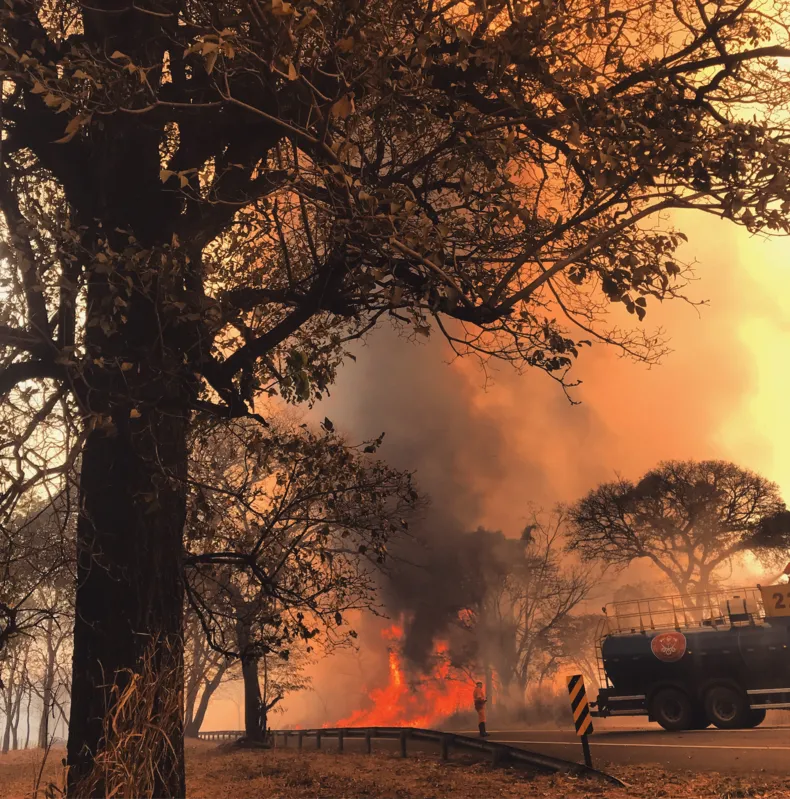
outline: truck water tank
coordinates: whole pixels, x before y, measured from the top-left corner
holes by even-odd
[[[601,649],[605,671],[617,693],[623,695],[638,695],[648,693],[652,684],[659,682],[676,682],[691,688],[715,677],[734,679],[748,689],[779,686],[790,687],[790,637],[787,623],[779,623],[690,628],[666,631],[647,631],[643,633],[610,635],[603,639]]]

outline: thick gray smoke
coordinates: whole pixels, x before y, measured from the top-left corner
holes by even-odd
[[[476,374],[477,384],[470,385],[466,373],[442,363],[443,348],[439,339],[421,347],[401,340],[392,331],[384,331],[375,338],[373,347],[364,349],[358,359],[363,374],[356,377],[365,382],[364,402],[356,406],[352,429],[367,436],[387,431],[380,455],[394,466],[415,471],[419,488],[430,496],[430,504],[410,526],[411,537],[393,547],[392,577],[384,583],[384,602],[391,615],[409,618],[405,632],[404,655],[418,665],[430,652],[434,638],[442,634],[459,610],[483,595],[486,572],[496,567],[491,536],[467,536],[486,516],[486,499],[490,486],[506,480],[506,434],[495,418],[476,412],[471,395],[482,388],[482,374]],[[370,357],[377,352],[386,352],[386,363]]]

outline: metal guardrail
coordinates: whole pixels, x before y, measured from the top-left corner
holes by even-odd
[[[439,744],[443,761],[449,759],[451,749],[462,749],[487,753],[495,766],[508,764],[529,766],[550,773],[563,773],[579,776],[596,776],[622,787],[628,786],[614,776],[582,764],[557,758],[494,741],[444,731],[407,727],[370,727],[366,728],[327,728],[304,730],[270,730],[269,733],[276,747],[278,739],[282,739],[285,749],[291,739],[296,739],[297,749],[302,749],[305,738],[315,738],[317,750],[321,748],[321,741],[325,738],[337,738],[339,752],[343,752],[345,739],[364,739],[367,754],[372,754],[372,741],[376,739],[399,740],[401,757],[407,757],[409,740],[434,742]],[[244,737],[244,731],[208,731],[199,733],[200,740],[235,740]]]
[[[240,730],[227,730],[214,731],[198,732],[198,739],[206,741],[214,741],[237,740],[244,737],[244,731]]]

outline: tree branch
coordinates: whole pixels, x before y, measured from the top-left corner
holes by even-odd
[[[0,397],[4,397],[15,387],[22,382],[38,378],[49,378],[58,379],[64,377],[64,371],[62,367],[51,361],[38,360],[34,361],[14,362],[0,372]]]

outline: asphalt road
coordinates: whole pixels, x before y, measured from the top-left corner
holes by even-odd
[[[611,763],[621,765],[657,764],[672,770],[690,769],[734,773],[766,772],[787,774],[790,760],[790,726],[764,726],[751,730],[719,730],[713,728],[699,731],[667,732],[657,727],[628,729],[606,729],[604,720],[595,719],[597,730],[590,738],[593,765],[602,768]],[[583,759],[580,741],[573,732],[553,729],[491,731],[491,739],[522,748],[581,763]]]
[[[765,725],[756,729],[728,731],[713,729],[672,733],[646,723],[639,727],[625,727],[621,724],[606,727],[606,720],[595,719],[596,731],[590,738],[593,766],[605,770],[610,766],[655,764],[674,771],[692,770],[746,775],[762,772],[786,775],[790,769],[790,726]],[[581,743],[573,731],[543,728],[514,730],[490,729],[490,740],[572,761],[583,762]],[[438,746],[428,742],[411,740],[408,745],[409,752],[424,752],[438,755]],[[394,740],[375,740],[374,750],[396,752],[399,743]],[[352,738],[345,741],[346,751],[363,752],[364,740]],[[337,751],[337,739],[325,738],[321,746],[328,751]],[[314,738],[304,737],[304,749],[315,749]],[[477,735],[477,730],[457,730],[466,735]],[[296,746],[295,740],[287,745]],[[465,752],[466,757],[475,755]]]

